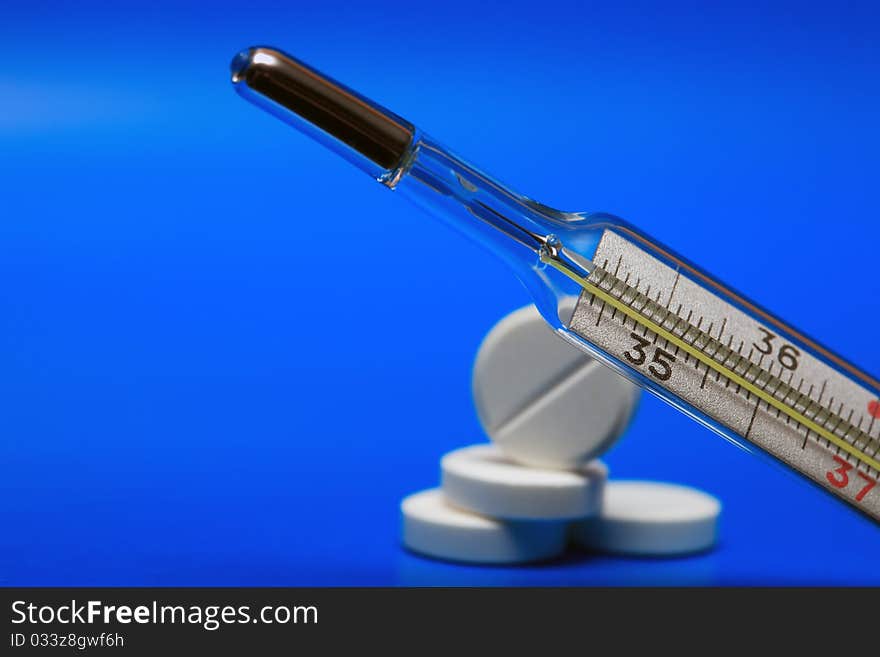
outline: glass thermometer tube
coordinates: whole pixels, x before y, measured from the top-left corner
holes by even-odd
[[[563,338],[739,446],[768,455],[880,522],[880,383],[615,215],[561,212],[515,193],[447,150],[405,120],[288,55],[272,48],[258,47],[241,52],[232,62],[232,81],[239,94],[320,141],[381,182],[479,242],[506,261],[529,290],[539,311]],[[573,314],[565,302],[572,295],[578,298]]]

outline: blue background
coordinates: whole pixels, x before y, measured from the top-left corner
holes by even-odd
[[[283,124],[237,98],[228,81],[227,64],[238,49],[261,42],[282,47],[393,109],[515,188],[558,208],[611,211],[630,220],[866,368],[880,372],[877,196],[880,24],[874,10],[854,3],[770,5],[662,2],[643,5],[569,2],[317,3],[185,3],[22,3],[2,8],[0,100],[0,428],[0,583],[9,585],[750,584],[880,584],[880,530],[762,459],[739,451],[651,397],[645,399],[628,435],[606,456],[614,476],[668,479],[703,487],[725,502],[721,544],[710,554],[686,559],[638,560],[570,555],[557,563],[523,568],[472,568],[420,559],[397,546],[399,499],[436,483],[443,452],[483,439],[469,397],[470,365],[481,338],[499,317],[528,301],[525,291],[501,264]],[[407,273],[426,259],[434,263],[417,277]],[[347,271],[327,267],[327,250]]]

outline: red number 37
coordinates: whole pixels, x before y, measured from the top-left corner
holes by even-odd
[[[850,480],[848,473],[855,467],[837,455],[832,458],[840,466],[835,469],[830,470],[826,473],[826,477],[829,483],[837,488],[843,488],[847,486]],[[856,474],[866,482],[863,488],[859,491],[855,497],[856,501],[861,502],[867,494],[877,483],[877,481],[857,469]]]

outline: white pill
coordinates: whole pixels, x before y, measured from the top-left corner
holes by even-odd
[[[562,553],[566,545],[567,524],[563,522],[528,521],[524,522],[504,521],[486,517],[457,508],[448,503],[441,489],[430,489],[409,496],[401,502],[402,522],[402,542],[412,551],[440,559],[474,563],[512,564],[549,559]]]
[[[690,487],[649,481],[611,481],[606,484],[602,509],[598,516],[576,523],[573,527],[573,536],[576,542],[589,549],[615,553],[650,556],[670,556],[696,552],[708,549],[715,544],[721,504],[715,497]]]
[[[495,445],[487,444],[467,447],[448,453],[441,460],[442,488],[448,501],[458,507],[495,518],[518,520],[558,520],[584,518],[597,514],[601,506],[603,489],[607,476],[607,467],[600,461],[595,460],[577,470],[541,469],[522,465],[510,459]]]
[[[640,392],[638,388],[559,337],[531,305],[505,316],[486,336],[479,349],[473,372],[473,395],[479,419],[485,432],[509,457],[528,465],[558,468],[575,468],[584,465],[609,448],[625,430],[635,409]],[[563,304],[563,312],[573,312],[574,299]]]

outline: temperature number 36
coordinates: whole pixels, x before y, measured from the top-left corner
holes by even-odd
[[[792,371],[798,368],[798,359],[801,354],[796,348],[788,344],[784,344],[777,350],[777,359],[781,366]],[[753,347],[766,356],[771,356],[774,351],[773,340],[779,336],[760,326],[757,328],[763,335],[760,343],[753,343]]]
[[[648,350],[652,351],[652,356],[647,368],[651,375],[659,380],[664,381],[668,380],[672,374],[672,364],[676,359],[673,354],[661,348],[651,344],[651,341],[633,332],[630,335],[637,343],[628,351],[623,354],[628,361],[638,366],[645,364],[648,360]]]
[[[839,456],[833,456],[834,461],[838,464],[837,468],[830,470],[826,473],[826,478],[830,484],[837,488],[845,488],[849,483],[850,479],[848,473],[855,467]],[[857,469],[856,474],[866,482],[859,492],[855,496],[856,501],[861,502],[871,489],[876,485],[877,481]]]

